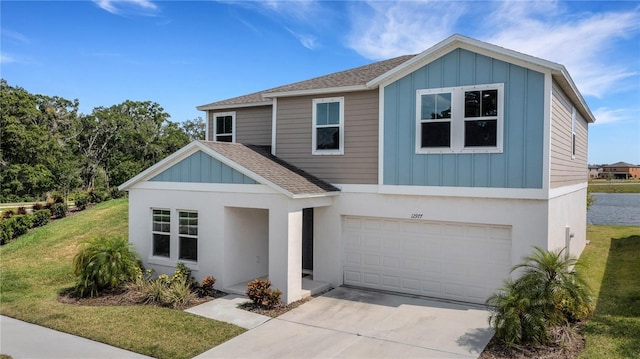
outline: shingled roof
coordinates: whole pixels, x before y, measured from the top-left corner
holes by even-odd
[[[366,65],[347,70],[334,73],[291,84],[273,88],[266,90],[203,105],[196,107],[200,110],[204,110],[216,108],[231,107],[235,105],[246,105],[253,104],[258,105],[262,104],[266,105],[270,104],[269,94],[298,91],[329,89],[356,86],[364,86],[370,81],[416,56],[417,55],[406,55],[402,56]]]
[[[199,142],[221,155],[263,178],[295,196],[305,195],[324,194],[332,192],[340,192],[338,188],[270,154],[263,147],[233,143],[202,141]]]

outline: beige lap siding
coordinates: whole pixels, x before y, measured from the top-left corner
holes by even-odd
[[[236,136],[236,143],[251,144],[251,145],[270,146],[272,133],[272,106],[263,106],[239,108],[232,108],[220,110],[208,110],[209,119],[207,128],[209,141],[214,139],[214,122],[213,117],[215,113],[220,113],[235,112],[235,117],[236,128],[234,129]]]
[[[576,155],[572,160],[572,110],[573,106],[570,101],[563,93],[559,86],[554,81],[553,88],[551,126],[550,161],[550,184],[551,188],[556,188],[564,186],[582,183],[587,181],[587,140],[588,132],[586,120],[576,110]]]
[[[378,90],[287,98],[286,96],[277,100],[277,139],[276,156],[330,183],[355,184],[377,184],[378,170]],[[344,97],[344,155],[312,155],[312,100],[318,98],[330,98],[333,97]]]

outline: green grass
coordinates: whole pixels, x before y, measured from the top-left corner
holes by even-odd
[[[588,226],[588,232],[589,244],[584,251],[581,258],[586,264],[586,277],[597,299],[595,313],[586,323],[584,328],[586,347],[580,358],[640,358],[640,226]]]
[[[588,186],[589,191],[593,193],[640,193],[640,183],[636,182],[622,182],[618,183],[614,182],[611,183],[605,182],[601,183],[589,183]]]
[[[18,238],[0,249],[0,314],[84,337],[143,354],[159,358],[191,358],[243,332],[242,328],[229,324],[193,315],[182,311],[150,306],[84,306],[65,304],[58,301],[58,293],[74,285],[71,267],[72,259],[76,252],[78,243],[84,239],[104,235],[118,235],[127,236],[128,202],[125,198],[102,203],[75,216],[56,221]]]

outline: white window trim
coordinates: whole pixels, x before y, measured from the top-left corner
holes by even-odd
[[[427,89],[420,89],[416,91],[415,126],[415,154],[423,154],[490,153],[503,153],[504,109],[504,83],[496,83],[494,84],[474,85],[470,86]],[[496,146],[484,147],[464,147],[464,131],[465,127],[464,106],[464,93],[467,91],[480,90],[494,90],[498,90],[498,115],[490,118],[497,118],[496,141]],[[421,147],[421,96],[425,94],[432,94],[435,93],[451,93],[451,118],[447,120],[435,121],[434,122],[451,122],[450,143],[450,147],[441,147],[425,148]],[[481,116],[473,120],[482,120]]]
[[[215,113],[214,112],[212,122],[213,120],[213,137],[212,141],[217,142],[217,135],[218,137],[217,128],[217,117],[224,116],[231,116],[232,118],[232,134],[231,132],[232,141],[230,142],[235,143],[236,141],[236,114],[235,110],[230,112],[221,112]],[[226,134],[221,134],[224,135],[228,135]]]
[[[344,97],[334,97],[330,98],[321,98],[312,100],[312,155],[344,155],[344,140],[345,136],[344,131]],[[338,125],[340,137],[339,140],[339,148],[336,150],[318,150],[316,146],[317,138],[316,112],[317,104],[322,103],[327,103],[330,102],[338,102],[340,107],[339,112],[340,120]],[[335,127],[335,125],[327,126],[328,127]]]
[[[160,258],[166,260],[170,259],[173,253],[171,244],[172,244],[171,238],[172,236],[173,225],[172,223],[173,221],[170,208],[165,208],[151,207],[151,241],[150,245],[151,247],[149,252],[151,257],[156,258]],[[169,236],[169,257],[161,256],[154,254],[154,234],[167,235]],[[154,210],[163,211],[169,211],[169,226],[170,230],[167,232],[156,231],[152,228],[155,221],[154,218]]]
[[[177,243],[176,242],[177,249],[176,256],[178,261],[182,262],[197,263],[200,258],[199,238],[200,228],[200,218],[199,214],[197,210],[191,210],[177,209],[176,212],[177,221],[176,222],[176,236],[175,236]],[[182,234],[180,232],[180,213],[196,213],[198,219],[198,223],[196,228],[198,229],[198,235]],[[192,238],[196,240],[196,255],[198,260],[180,259],[180,237]]]
[[[571,113],[572,118],[571,137],[570,141],[571,147],[570,149],[571,153],[571,158],[573,161],[576,157],[577,146],[576,125],[576,108],[572,106],[572,115]]]

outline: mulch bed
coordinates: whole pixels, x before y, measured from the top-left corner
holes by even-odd
[[[299,306],[313,299],[314,298],[310,296],[289,304],[287,305],[281,304],[271,309],[266,309],[256,305],[251,302],[247,302],[237,307],[245,310],[255,313],[267,316],[274,318]]]
[[[112,290],[103,292],[100,296],[89,298],[76,297],[71,290],[61,293],[58,297],[58,301],[67,304],[89,306],[124,306],[147,305],[138,301],[139,298],[135,292],[129,291],[123,288],[117,288]],[[185,309],[228,295],[224,292],[215,290],[211,293],[205,294],[198,292],[196,298],[186,306],[177,309]]]
[[[494,336],[478,359],[527,359],[531,358],[542,359],[573,359],[578,357],[585,347],[585,343],[584,338],[581,332],[582,324],[576,324],[575,329],[577,334],[577,338],[564,345],[557,343],[547,346],[534,347],[530,346],[525,346],[510,348],[504,346],[498,343]]]

